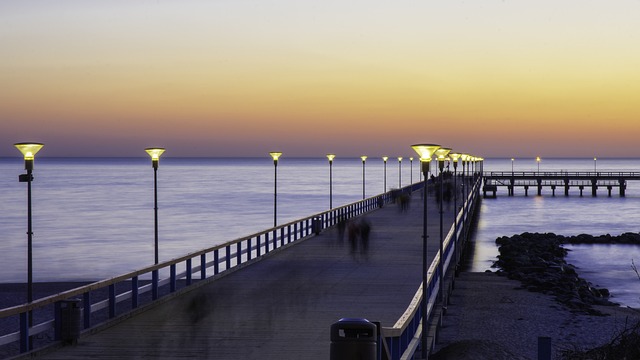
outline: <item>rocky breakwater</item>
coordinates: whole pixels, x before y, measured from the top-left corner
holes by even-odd
[[[575,267],[564,261],[568,251],[562,244],[593,243],[640,243],[640,234],[625,234],[615,237],[608,235],[600,236],[582,235],[567,237],[550,233],[525,233],[510,237],[501,237],[496,240],[500,254],[493,267],[499,267],[498,273],[505,274],[510,278],[521,281],[523,287],[531,291],[540,292],[554,296],[556,301],[576,312],[594,315],[603,315],[600,311],[594,309],[592,305],[617,305],[609,300],[609,290],[602,288],[597,288],[587,281],[579,277]]]

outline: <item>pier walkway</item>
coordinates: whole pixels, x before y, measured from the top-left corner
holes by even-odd
[[[409,305],[421,282],[422,222],[422,201],[420,191],[411,196],[409,211],[403,213],[393,203],[363,216],[371,225],[371,235],[368,249],[351,251],[347,237],[340,242],[336,227],[327,229],[317,236],[273,252],[263,260],[234,272],[101,331],[80,338],[77,345],[64,347],[38,357],[43,359],[158,358],[275,359],[329,359],[331,324],[344,317],[355,317],[381,322],[382,326],[393,326]],[[436,197],[428,203],[428,254],[430,261],[438,251],[440,231]],[[444,220],[445,236],[453,221],[453,202],[444,204]]]
[[[611,196],[613,188],[617,188],[621,197],[625,197],[626,191],[627,181],[634,180],[640,180],[640,172],[608,171],[578,172],[561,171],[555,172],[512,171],[510,172],[484,172],[483,177],[484,182],[483,191],[484,197],[496,197],[496,192],[499,187],[507,187],[508,196],[514,196],[515,188],[523,188],[525,196],[528,196],[529,188],[536,188],[538,196],[542,195],[542,188],[550,188],[554,197],[556,194],[556,189],[560,189],[564,190],[564,196],[568,196],[571,188],[578,189],[581,197],[585,189],[591,189],[591,195],[596,197],[598,188],[606,188],[609,196]]]

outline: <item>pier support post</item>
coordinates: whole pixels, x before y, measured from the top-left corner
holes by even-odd
[[[528,192],[529,186],[527,185],[524,186],[525,192],[525,196],[528,196]]]
[[[569,184],[569,180],[567,179],[565,179],[564,182],[565,186],[564,184],[564,195],[568,197],[569,195],[569,188],[570,188]]]
[[[625,197],[626,185],[626,181],[624,179],[620,179],[619,181],[620,197]]]
[[[552,196],[555,197],[555,195],[556,185],[552,185],[551,187],[552,191]]]
[[[611,197],[612,195],[611,196],[612,192],[612,186],[610,185],[608,186],[607,187],[608,193],[608,197]]]
[[[538,182],[537,189],[537,195],[539,196],[543,195],[541,194],[542,190],[542,181],[541,179],[537,179],[537,184]]]
[[[580,193],[580,197],[584,196],[583,195],[584,186],[582,185],[579,186]]]
[[[591,180],[592,184],[592,196],[595,197],[597,196],[597,179],[593,179]]]

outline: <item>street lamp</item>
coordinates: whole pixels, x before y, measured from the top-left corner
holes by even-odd
[[[540,162],[541,160],[539,156],[537,157],[536,158],[537,166],[538,170],[538,174],[539,176],[540,168]]]
[[[398,157],[399,171],[399,189],[402,188],[401,181],[401,174],[402,166],[401,168],[402,162],[403,157],[402,159],[402,157]]]
[[[443,187],[444,177],[443,173],[444,167],[444,163],[447,157],[451,150],[450,148],[444,148],[440,147],[442,148],[437,149],[435,153],[438,162],[439,174],[439,185],[440,189],[439,204],[440,230],[440,235],[439,252],[440,256],[438,265],[441,278],[440,281],[440,290],[439,297],[442,302],[443,297],[444,287],[444,275],[443,266],[444,262],[443,245],[444,241],[443,228]]]
[[[365,163],[367,158],[368,157],[363,155],[362,157],[361,155],[362,165],[362,199],[365,199]]]
[[[408,158],[410,159],[410,182],[411,186],[413,184],[412,177],[412,171],[413,157]]]
[[[32,213],[31,190],[31,182],[33,181],[33,177],[32,173],[34,164],[34,158],[36,154],[45,144],[39,143],[23,142],[14,144],[14,145],[23,155],[25,163],[25,169],[27,173],[19,175],[19,182],[27,182],[27,230],[28,240],[27,245],[28,249],[27,268],[27,281],[28,285],[27,292],[27,302],[33,302],[33,273],[32,250],[33,237],[32,226]],[[29,323],[32,324],[31,312],[29,312]]]
[[[326,155],[329,161],[330,175],[330,209],[332,209],[333,208],[332,203],[332,167],[333,159],[335,158],[335,154],[328,154]]]
[[[457,268],[459,252],[458,250],[459,244],[458,246],[457,227],[457,211],[458,213],[457,204],[457,196],[458,192],[457,183],[457,174],[458,160],[461,158],[462,154],[457,152],[451,152],[449,155],[453,164],[454,172],[454,213],[453,211],[454,219],[454,233],[455,255],[456,253],[455,259],[455,263]]]
[[[512,176],[514,173],[514,160],[516,159],[512,158],[511,159],[511,164],[512,172]]]
[[[387,190],[386,183],[387,178],[386,167],[388,158],[387,156],[383,156],[382,158],[384,163],[384,173],[383,192],[384,194]]]
[[[597,172],[597,159],[598,158],[594,157],[594,172],[598,173]]]
[[[274,227],[278,226],[277,225],[277,170],[278,160],[279,158],[282,154],[282,152],[270,152],[271,157],[272,155],[274,166]]]
[[[164,153],[165,149],[163,148],[153,147],[155,148],[146,148],[145,150],[150,156],[152,160],[152,166],[154,170],[154,208],[155,230],[155,240],[154,244],[155,250],[155,264],[159,263],[158,237],[158,216],[157,193],[157,172],[159,161],[160,156]]]
[[[423,242],[422,257],[422,296],[421,305],[422,329],[421,346],[424,359],[428,357],[427,333],[428,327],[428,275],[427,242],[428,235],[427,220],[427,190],[428,174],[430,170],[430,162],[434,152],[441,146],[433,144],[417,144],[412,146],[413,150],[420,156],[421,170],[424,175],[423,192],[423,231],[422,238]]]

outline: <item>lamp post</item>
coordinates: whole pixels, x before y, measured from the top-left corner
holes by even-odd
[[[24,142],[14,144],[15,147],[23,154],[25,165],[26,174],[19,174],[19,182],[27,182],[27,269],[27,302],[30,303],[33,301],[33,260],[32,251],[33,245],[32,216],[31,185],[33,179],[32,170],[33,172],[34,158],[36,153],[45,145],[41,143]],[[24,349],[21,344],[21,350],[27,351],[27,349],[32,349],[31,338],[29,336]],[[30,328],[33,324],[33,320],[32,311],[29,311],[27,315],[27,321]]]
[[[598,173],[597,172],[597,159],[598,158],[594,157],[594,172]]]
[[[329,161],[330,188],[330,209],[332,209],[333,208],[332,203],[332,167],[333,159],[335,158],[335,154],[328,154],[326,155]]]
[[[412,171],[413,157],[408,158],[410,159],[410,182],[411,186],[413,184],[412,175]]]
[[[444,284],[444,272],[443,265],[444,261],[443,246],[444,239],[443,232],[443,187],[444,177],[443,173],[444,167],[444,163],[448,155],[451,150],[450,148],[444,148],[440,147],[442,148],[437,149],[435,153],[438,162],[439,174],[439,186],[440,190],[439,201],[440,233],[439,252],[440,255],[438,265],[441,278],[440,281],[440,285],[439,298],[441,302],[443,300]]]
[[[383,156],[382,158],[384,163],[384,175],[383,188],[383,192],[384,194],[387,190],[386,184],[387,176],[386,167],[388,158],[387,156]]]
[[[362,157],[361,155],[362,165],[362,199],[365,199],[365,163],[367,158],[368,157],[363,155]]]
[[[19,182],[27,182],[27,246],[28,250],[27,265],[27,302],[33,302],[33,273],[32,250],[33,239],[32,224],[31,184],[33,177],[32,173],[34,164],[34,158],[36,153],[45,145],[41,143],[24,142],[14,144],[15,147],[23,154],[25,165],[26,174],[19,175]],[[29,311],[29,325],[32,325],[32,313]]]
[[[513,177],[514,171],[514,160],[516,159],[512,158],[511,159],[511,163],[512,175]]]
[[[537,168],[538,170],[537,171],[539,176],[540,168],[540,162],[541,160],[539,156],[537,158],[536,156]]]
[[[272,155],[274,166],[274,229],[277,225],[277,170],[278,160],[279,158],[282,154],[282,152],[270,152],[271,157]]]
[[[153,147],[151,148],[146,148],[145,150],[150,156],[152,160],[152,166],[154,170],[154,216],[155,228],[154,254],[155,264],[159,264],[159,256],[158,233],[158,215],[157,192],[157,172],[159,163],[159,159],[165,150],[165,148]]]
[[[458,245],[457,228],[458,225],[457,220],[457,211],[458,213],[457,204],[457,196],[458,192],[457,183],[457,173],[458,161],[463,154],[456,152],[451,152],[449,155],[453,164],[454,172],[454,209],[453,213],[454,217],[454,228],[455,260],[455,264],[457,269],[458,264],[459,250],[458,252],[459,243]]]
[[[402,157],[398,157],[399,173],[399,189],[402,188],[401,182],[402,166]]]
[[[421,346],[424,359],[428,357],[427,341],[428,319],[428,270],[427,247],[428,229],[427,202],[427,185],[430,163],[433,153],[441,146],[433,144],[417,144],[412,146],[413,150],[420,156],[421,167],[421,171],[424,175],[423,192],[423,231],[422,238],[423,242],[422,257],[422,297],[421,301],[422,329]]]

